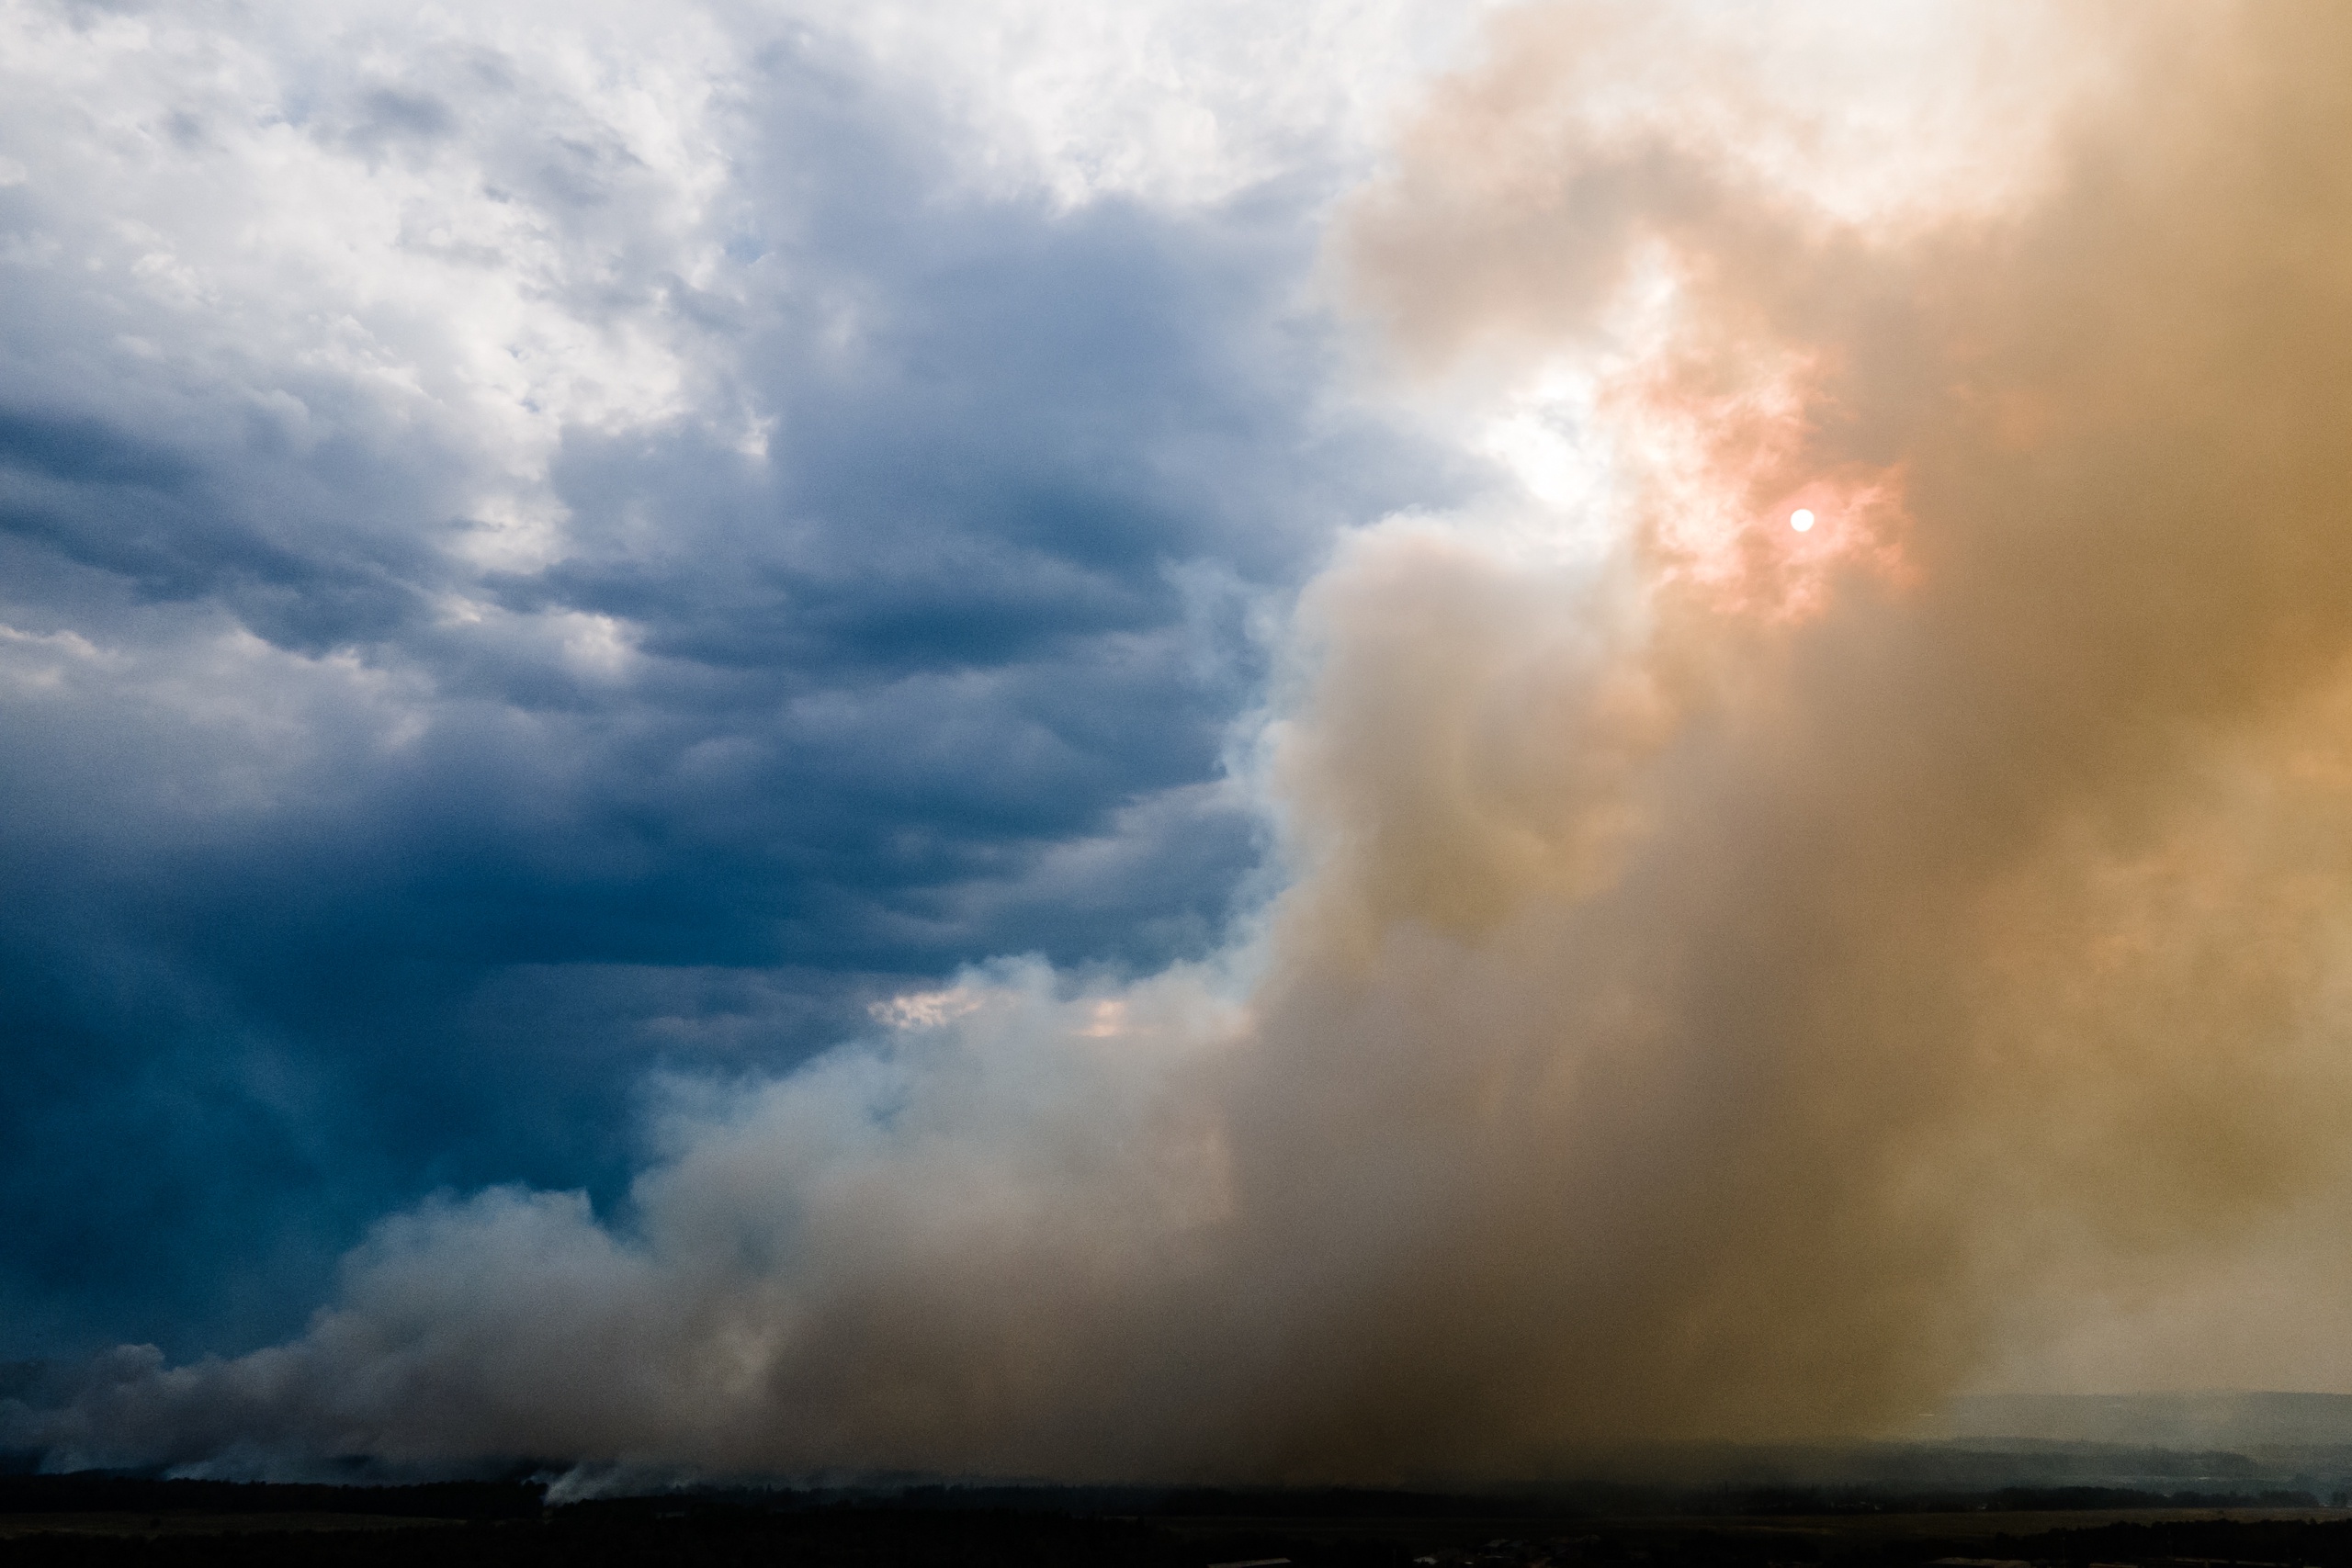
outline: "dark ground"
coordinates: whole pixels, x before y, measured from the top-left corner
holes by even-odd
[[[921,1488],[882,1499],[871,1494],[709,1493],[546,1506],[536,1485],[484,1483],[406,1487],[279,1486],[89,1476],[0,1477],[0,1564],[7,1568],[183,1568],[316,1564],[328,1568],[1203,1568],[1282,1558],[1294,1568],[1891,1568],[2035,1563],[2052,1568],[2352,1568],[2352,1513],[2282,1495],[2256,1506],[2165,1506],[2194,1499],[2108,1493],[2011,1493],[1965,1498],[1871,1499],[1784,1493],[1686,1497],[1678,1512],[1602,1513],[1566,1501],[1360,1492],[1167,1493]]]

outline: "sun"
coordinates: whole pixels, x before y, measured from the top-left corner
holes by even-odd
[[[1813,527],[1815,521],[1815,513],[1809,509],[1800,508],[1792,513],[1789,525],[1796,531],[1801,533],[1808,531]]]

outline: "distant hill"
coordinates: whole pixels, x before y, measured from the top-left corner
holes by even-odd
[[[2259,1392],[2207,1392],[2103,1395],[2000,1394],[1957,1399],[1919,1436],[1962,1441],[2018,1440],[2081,1443],[2183,1450],[2233,1450],[2352,1446],[2352,1394]]]

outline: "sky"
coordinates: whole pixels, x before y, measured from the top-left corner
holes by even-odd
[[[0,1444],[44,1461],[292,1476],[358,1456],[416,1475],[533,1459],[595,1472],[1355,1481],[1531,1474],[1623,1440],[1868,1435],[1962,1391],[2352,1386],[2352,1275],[2328,1240],[2352,1217],[2352,535],[2343,507],[2352,319],[2345,19],[2329,5],[1322,4],[243,6],[6,3],[0,59]]]
[[[772,1073],[867,1025],[866,1004],[998,953],[1133,970],[1210,947],[1260,858],[1262,831],[1223,766],[1238,717],[1263,700],[1272,620],[1339,528],[1477,483],[1472,466],[1359,406],[1338,380],[1345,348],[1316,299],[1316,210],[1364,156],[1347,122],[1418,38],[1412,17],[1304,13],[1278,27],[1199,11],[1092,24],[969,7],[865,9],[854,27],[787,11],[167,7],[10,7],[0,412],[5,512],[6,1098],[0,1310],[18,1358],[151,1340],[176,1354],[249,1348],[299,1327],[364,1223],[431,1191],[515,1180],[614,1194],[627,1178],[650,1072]],[[1295,104],[1256,102],[1261,55],[1332,62]],[[1364,20],[1386,35],[1369,60],[1341,55],[1329,35]]]

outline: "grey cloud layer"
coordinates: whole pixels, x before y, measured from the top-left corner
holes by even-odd
[[[299,1324],[363,1220],[435,1187],[514,1179],[615,1190],[629,1166],[639,1080],[655,1064],[784,1065],[858,1024],[872,996],[998,951],[1127,965],[1206,947],[1257,853],[1255,816],[1216,783],[1228,728],[1261,680],[1263,607],[1289,592],[1337,523],[1451,482],[1356,415],[1314,412],[1333,350],[1298,292],[1312,254],[1296,190],[1194,210],[975,190],[935,97],[804,28],[705,13],[435,22],[357,6],[282,14],[29,7],[15,14],[0,199],[0,982],[11,1089],[0,1106],[0,1357],[73,1352],[121,1337],[192,1350],[274,1337]]]

